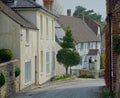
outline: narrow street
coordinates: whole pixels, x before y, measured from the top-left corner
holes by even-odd
[[[16,96],[10,98],[99,98],[99,95],[101,91],[101,89],[105,84],[104,85],[104,80],[102,79],[78,79],[76,80],[63,83],[52,84],[52,85],[44,87],[44,88],[37,89],[26,93],[17,94]]]

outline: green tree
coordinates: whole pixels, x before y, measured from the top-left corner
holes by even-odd
[[[57,61],[60,63],[64,64],[64,66],[66,69],[66,75],[68,75],[68,67],[74,66],[80,63],[80,58],[79,53],[74,50],[66,49],[62,49],[58,51],[57,56]]]
[[[75,44],[72,34],[72,32],[69,26],[68,26],[66,30],[65,36],[63,38],[63,42],[61,44],[62,48],[70,48],[74,49],[75,48]]]
[[[85,15],[92,19],[101,26],[102,30],[105,25],[105,23],[106,22],[102,21],[102,15],[99,14],[94,12],[94,10],[88,10],[85,8],[81,6],[76,6],[75,10],[73,14],[73,16],[79,16],[81,14]]]
[[[69,26],[68,26],[66,30],[66,33],[64,37],[63,38],[63,42],[61,43],[61,47],[64,49],[59,50],[57,54],[57,61],[60,63],[64,64],[64,65],[66,69],[66,76],[68,73],[68,67],[70,67],[71,69],[71,67],[76,65],[80,63],[80,58],[79,54],[75,49],[75,44],[72,34],[72,32]]]

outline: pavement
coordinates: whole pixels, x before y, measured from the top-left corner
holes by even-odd
[[[36,88],[28,91],[26,92],[22,92],[11,97],[9,98],[97,98],[101,97],[99,96],[101,92],[101,89],[104,85],[105,87],[104,79],[73,79],[75,80],[62,81],[51,83],[48,85],[44,86],[40,88]]]

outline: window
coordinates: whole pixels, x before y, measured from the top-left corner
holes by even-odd
[[[44,16],[40,15],[40,24],[41,28],[40,26],[41,32],[41,40],[43,37],[43,17]]]
[[[29,43],[29,31],[30,30],[26,29],[26,42]]]
[[[25,62],[25,83],[27,83],[31,81],[31,61],[27,61],[29,62]]]
[[[93,49],[93,43],[91,41],[91,49]]]
[[[90,49],[90,42],[88,42],[88,49]]]
[[[81,43],[81,47],[79,48],[83,49],[83,43]]]
[[[87,62],[87,56],[85,54],[84,62]]]
[[[86,49],[88,49],[88,43],[86,43]]]
[[[46,36],[48,40],[48,18],[46,16]]]
[[[55,53],[53,48],[52,53],[52,65],[51,63],[52,67],[51,70],[52,68],[52,74],[54,74],[55,68]]]
[[[46,52],[46,73],[49,74],[50,72],[50,54],[48,49]]]
[[[54,20],[52,20],[52,39],[53,41],[55,36],[54,35],[54,27],[55,29],[54,24]]]
[[[41,72],[43,72],[43,51],[41,51]]]
[[[80,56],[80,63],[82,66],[82,56]]]
[[[97,41],[95,47],[97,50]]]

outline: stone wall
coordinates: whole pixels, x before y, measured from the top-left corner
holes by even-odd
[[[92,75],[96,78],[103,77],[104,75],[104,70],[98,70],[100,71],[92,70],[79,70],[79,76],[82,75]]]
[[[3,85],[0,89],[0,98],[5,98],[11,95],[12,94],[13,94],[17,92],[19,92],[20,88],[20,81],[19,83],[20,79],[19,75],[16,79],[15,74],[15,67],[18,66],[19,66],[19,61],[17,60],[13,60],[5,63],[1,63],[0,66],[0,70],[5,76],[5,81],[6,79],[5,84],[6,85]]]

